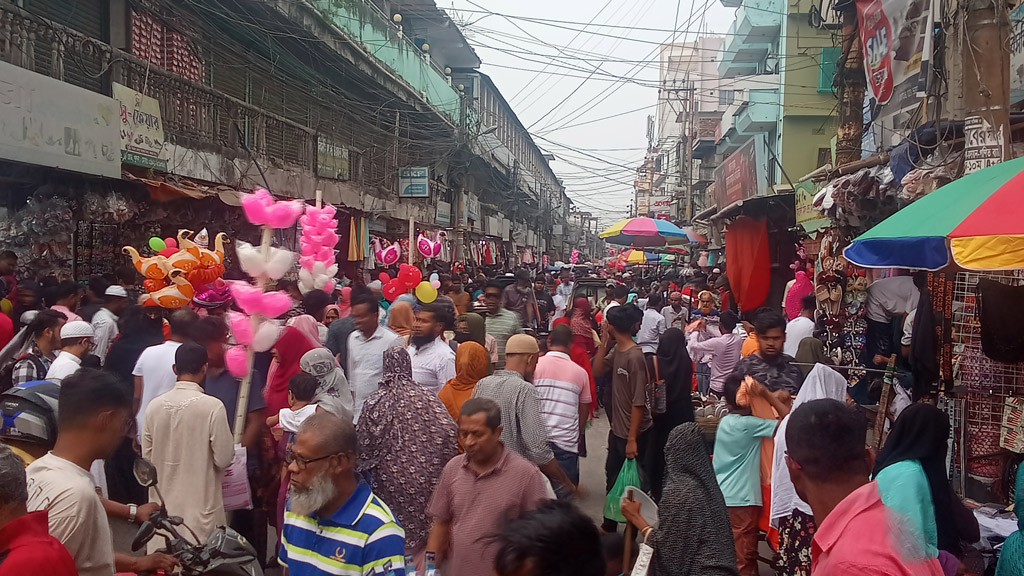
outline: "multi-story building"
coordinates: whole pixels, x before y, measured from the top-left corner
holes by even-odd
[[[308,2],[262,2],[254,0],[78,0],[0,0],[0,57],[0,73],[21,97],[5,104],[4,117],[35,128],[37,137],[15,138],[9,129],[0,134],[0,176],[10,184],[7,207],[17,213],[41,186],[58,182],[60,191],[74,196],[86,189],[109,194],[148,188],[154,198],[219,196],[229,202],[240,192],[264,186],[279,195],[310,199],[318,195],[341,209],[343,241],[349,240],[347,219],[364,219],[371,234],[393,240],[408,237],[410,225],[419,230],[449,226],[469,203],[464,200],[469,165],[496,161],[479,146],[492,136],[520,152],[508,175],[529,198],[494,206],[495,238],[506,243],[521,229],[508,252],[518,258],[526,247],[542,252],[550,243],[551,226],[569,210],[568,200],[543,157],[539,155],[515,117],[487,134],[478,105],[452,79],[452,70],[474,71],[481,62],[452,21],[429,0],[413,4],[365,0],[312,0]],[[128,226],[114,232],[109,244],[129,243]],[[164,215],[163,227],[173,226],[175,210]]]

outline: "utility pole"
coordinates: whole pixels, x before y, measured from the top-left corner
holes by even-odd
[[[692,144],[696,135],[695,100],[695,83],[687,81],[688,95],[685,128],[683,140],[684,152],[684,157],[682,170],[686,182],[681,182],[685,187],[685,223],[691,226],[693,214],[693,203],[692,188],[693,184],[692,169]]]
[[[1010,56],[1008,48],[1009,18],[1007,2],[1000,0],[961,0],[964,32],[961,54],[964,87],[965,127],[965,174],[969,174],[1010,158],[1009,89]]]
[[[863,65],[863,54],[858,25],[856,2],[848,1],[842,15],[842,24],[843,38],[842,43],[843,65],[837,72],[839,96],[836,155],[835,164],[838,166],[861,159],[864,117],[863,109],[866,84],[865,72]]]

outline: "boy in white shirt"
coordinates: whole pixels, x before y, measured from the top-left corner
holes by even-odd
[[[282,408],[278,414],[267,418],[267,425],[272,428],[275,438],[279,439],[283,431],[293,435],[297,433],[299,428],[304,420],[318,411],[318,405],[313,402],[319,383],[314,376],[304,373],[298,373],[289,380],[288,408]]]

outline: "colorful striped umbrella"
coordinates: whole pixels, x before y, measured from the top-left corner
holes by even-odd
[[[955,180],[907,206],[857,238],[844,251],[844,256],[858,266],[879,268],[895,267],[937,270],[947,266],[951,257],[962,268],[977,270],[1002,270],[1024,268],[1024,157],[998,164]]]
[[[683,230],[666,220],[638,217],[623,220],[613,225],[600,233],[600,237],[613,244],[638,246],[640,247],[663,246],[667,243],[685,243],[689,238]]]

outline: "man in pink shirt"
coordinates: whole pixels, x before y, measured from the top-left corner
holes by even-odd
[[[937,558],[922,558],[920,551],[927,549],[920,536],[891,520],[896,516],[888,511],[879,493],[877,483],[867,481],[874,462],[874,455],[865,448],[866,426],[862,416],[837,400],[823,399],[804,403],[791,414],[786,432],[787,452],[786,461],[797,495],[810,505],[817,526],[812,545],[812,573],[816,576],[852,575],[863,576],[941,576],[943,572]]]
[[[65,314],[68,322],[77,321],[81,321],[83,318],[76,313],[81,300],[81,290],[78,284],[70,280],[64,280],[54,287],[50,289],[44,297],[45,303],[52,309]]]
[[[547,428],[549,442],[555,457],[575,486],[579,484],[579,463],[580,439],[584,434],[592,400],[587,371],[570,359],[570,353],[573,336],[571,328],[567,325],[554,326],[549,337],[548,352],[538,360],[533,380],[542,417]],[[572,493],[571,488],[555,485],[555,492],[559,499],[571,499]]]

